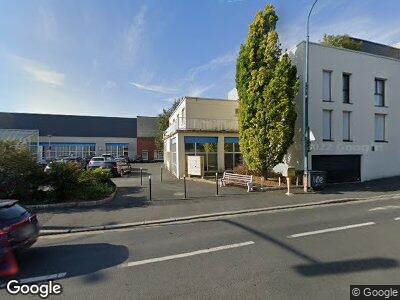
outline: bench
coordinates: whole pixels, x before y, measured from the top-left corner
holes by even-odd
[[[226,172],[225,172],[224,171],[223,176],[220,180],[220,187],[226,186],[226,184],[230,184],[237,185],[246,186],[247,188],[247,192],[253,191],[253,176],[251,175],[245,175]]]

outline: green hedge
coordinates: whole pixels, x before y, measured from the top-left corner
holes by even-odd
[[[108,196],[115,190],[115,186],[111,179],[111,173],[107,170],[84,170],[80,164],[72,162],[52,162],[49,172],[45,173],[42,167],[37,164],[36,159],[26,147],[13,142],[8,142],[0,141],[0,199],[17,199],[26,204],[53,203],[65,202],[72,200],[95,200],[104,198]]]

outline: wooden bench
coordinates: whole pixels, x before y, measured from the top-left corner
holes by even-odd
[[[225,186],[228,184],[238,185],[247,187],[247,192],[253,191],[253,176],[251,175],[245,175],[226,172],[225,172],[224,171],[223,176],[220,180],[220,187]]]

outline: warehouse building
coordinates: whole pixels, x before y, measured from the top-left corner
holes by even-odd
[[[39,132],[39,145],[38,156],[47,160],[63,157],[80,157],[85,158],[106,153],[110,153],[117,157],[127,157],[131,160],[136,160],[138,153],[138,136],[145,136],[149,140],[153,139],[153,145],[156,132],[154,130],[156,119],[151,117],[140,117],[140,128],[139,130],[137,118],[104,117],[92,116],[57,115],[45,114],[13,113],[0,113],[0,129],[15,130],[35,130]],[[146,145],[141,147],[140,152],[146,151],[154,153],[154,147],[146,149]],[[153,160],[153,153],[147,160]]]

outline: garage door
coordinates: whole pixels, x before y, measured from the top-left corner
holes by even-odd
[[[312,155],[312,169],[314,170],[327,171],[327,183],[349,182],[360,181],[361,176],[360,173],[360,167],[361,155]]]

